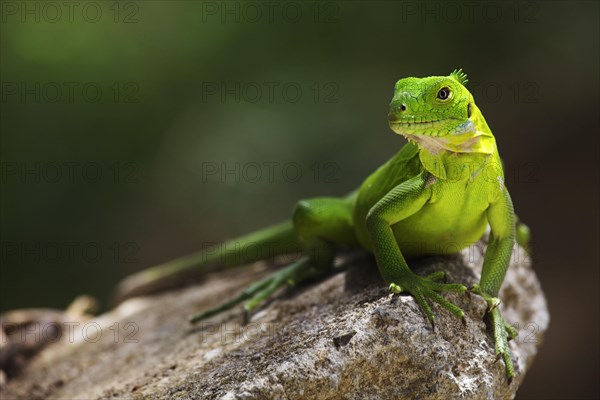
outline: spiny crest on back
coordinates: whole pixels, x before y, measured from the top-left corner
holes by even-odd
[[[464,86],[468,83],[468,81],[467,74],[462,71],[462,68],[458,69],[455,69],[452,73],[451,71],[450,77],[454,78],[456,80]]]

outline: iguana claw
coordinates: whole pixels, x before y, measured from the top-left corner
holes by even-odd
[[[436,282],[443,277],[443,273],[437,272],[424,277],[414,274],[404,276],[399,279],[400,283],[393,282],[388,286],[391,292],[397,294],[405,292],[411,294],[415,299],[417,303],[426,315],[434,330],[435,329],[434,314],[426,299],[430,299],[439,304],[461,320],[466,325],[465,316],[463,310],[440,295],[438,292],[456,292],[463,293],[468,289],[460,284],[448,284]]]

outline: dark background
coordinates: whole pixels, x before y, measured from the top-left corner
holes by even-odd
[[[1,53],[1,249],[0,310],[28,307],[65,307],[77,294],[90,293],[107,304],[108,294],[117,281],[131,272],[189,253],[209,243],[232,237],[288,217],[296,199],[318,195],[344,195],[404,144],[387,126],[386,114],[394,83],[404,76],[444,75],[461,66],[469,75],[471,91],[496,136],[506,166],[508,183],[518,215],[533,229],[534,264],[550,303],[551,324],[544,344],[519,393],[519,398],[597,398],[599,369],[598,335],[599,277],[598,149],[599,121],[599,2],[548,1],[498,2],[287,2],[269,8],[268,3],[218,2],[81,2],[70,11],[62,2],[8,2],[2,2]]]

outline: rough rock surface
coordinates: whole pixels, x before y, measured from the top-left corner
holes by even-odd
[[[275,299],[254,315],[247,325],[241,325],[240,307],[192,327],[186,321],[187,316],[225,298],[265,272],[266,265],[258,264],[248,269],[211,274],[196,286],[169,293],[129,300],[113,310],[76,329],[38,355],[21,375],[0,389],[0,398],[79,398],[251,399],[258,398],[293,399],[308,398],[387,399],[504,399],[513,397],[536,353],[549,322],[549,315],[540,285],[522,249],[517,249],[501,294],[504,317],[519,328],[519,337],[510,343],[518,376],[508,385],[501,360],[496,362],[492,339],[483,321],[485,302],[477,296],[446,295],[467,312],[467,326],[436,305],[432,306],[437,316],[434,332],[411,296],[390,295],[378,274],[372,257],[362,252],[345,253],[338,262],[335,273],[318,282],[282,291]],[[409,263],[421,275],[440,269],[447,271],[448,281],[474,284],[479,276],[484,245],[480,243],[453,257],[423,258]]]

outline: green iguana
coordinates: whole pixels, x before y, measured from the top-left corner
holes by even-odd
[[[399,152],[367,178],[358,189],[345,197],[322,197],[302,200],[297,203],[291,220],[230,241],[240,249],[252,244],[254,250],[223,257],[223,251],[201,252],[133,275],[121,283],[119,290],[123,297],[139,288],[186,270],[203,268],[220,263],[225,267],[240,265],[283,254],[301,252],[304,257],[252,285],[225,303],[193,316],[191,321],[195,322],[233,307],[243,301],[246,312],[254,310],[282,286],[301,282],[324,274],[332,267],[336,250],[343,246],[362,247],[374,254],[381,276],[393,293],[410,293],[433,326],[434,315],[427,300],[436,302],[464,322],[464,311],[439,294],[444,291],[465,293],[469,290],[460,283],[443,283],[444,272],[440,271],[424,277],[413,273],[404,259],[420,255],[453,253],[479,240],[489,224],[491,231],[479,284],[469,289],[486,300],[495,343],[495,352],[504,360],[506,375],[512,380],[514,372],[508,341],[516,336],[516,330],[505,322],[498,307],[498,293],[508,268],[517,231],[512,202],[504,182],[504,177],[495,139],[466,85],[468,77],[460,70],[455,70],[448,76],[400,79],[396,84],[388,115],[389,125],[394,132],[403,136],[409,141]],[[528,227],[519,224],[520,243],[528,240]]]

